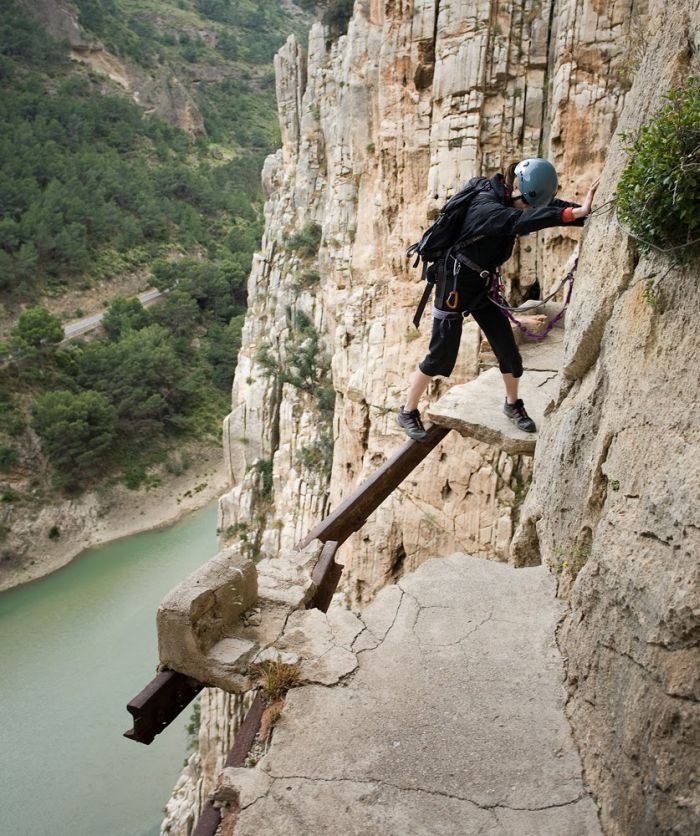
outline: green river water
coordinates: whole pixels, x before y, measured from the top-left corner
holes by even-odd
[[[124,705],[154,677],[157,658],[155,615],[160,599],[186,575],[215,554],[217,510],[215,503],[166,529],[141,534],[86,552],[70,565],[43,579],[0,594],[0,835],[7,836],[157,836],[163,807],[186,759],[186,727],[192,711],[189,707],[147,747],[121,736],[132,724]]]

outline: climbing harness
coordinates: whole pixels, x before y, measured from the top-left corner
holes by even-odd
[[[438,263],[443,260],[446,268],[450,256],[455,262],[453,269],[453,283],[452,290],[447,294],[446,304],[452,310],[457,310],[459,303],[459,295],[457,289],[457,281],[456,277],[459,272],[459,266],[458,262],[474,264],[457,252],[457,256],[452,254],[456,246],[465,247],[485,237],[480,235],[465,240],[456,245],[449,247],[445,253],[444,259],[438,259],[431,263],[417,251],[419,244],[414,245],[407,251],[407,255],[418,254],[413,267],[417,266],[420,260],[424,258],[421,278],[426,284],[412,321],[415,327],[419,327],[421,319],[437,279]],[[477,272],[482,272],[480,267]]]
[[[578,262],[577,258],[568,273],[551,293],[536,304],[528,307],[524,312],[522,308],[508,306],[505,296],[505,288],[500,273],[496,270],[487,270],[459,251],[453,254],[452,249],[445,256],[445,270],[451,258],[453,262],[451,288],[447,293],[444,305],[449,310],[443,310],[433,305],[432,314],[436,320],[451,320],[466,317],[481,304],[486,295],[529,340],[541,342],[563,317],[572,297],[574,277]],[[546,330],[540,334],[536,333],[519,321],[514,314],[524,314],[541,308],[558,294],[565,284],[568,284],[565,300],[561,311],[547,322]],[[459,311],[459,294],[457,288],[457,278],[463,265],[476,274],[485,282],[483,290],[467,310]],[[424,275],[426,286],[413,319],[414,327],[419,327],[420,321],[437,279],[435,270],[428,270],[424,264]]]
[[[445,306],[448,310],[441,309],[434,305],[432,311],[433,318],[443,321],[466,318],[473,310],[477,309],[489,292],[491,273],[475,263],[458,251],[454,254],[450,251],[445,260],[445,266],[452,258],[452,286],[445,298]],[[463,265],[478,273],[480,278],[485,282],[481,291],[467,310],[459,310],[459,294],[457,288],[458,276]]]

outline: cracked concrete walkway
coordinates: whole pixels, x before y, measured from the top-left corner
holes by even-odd
[[[362,614],[348,642],[359,663],[355,672],[331,687],[312,684],[290,691],[269,751],[255,769],[237,769],[232,777],[241,790],[241,810],[235,836],[305,836],[343,834],[395,836],[465,836],[590,836],[601,833],[595,807],[582,782],[580,762],[563,709],[562,661],[554,642],[554,632],[563,607],[554,597],[553,580],[544,568],[517,569],[460,554],[429,561],[395,585],[385,588]]]

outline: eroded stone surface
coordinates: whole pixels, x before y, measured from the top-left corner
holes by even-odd
[[[603,824],[610,833],[695,833],[700,819],[700,793],[697,774],[700,721],[700,418],[697,407],[696,368],[690,369],[687,358],[697,356],[700,291],[696,269],[680,271],[665,257],[639,255],[630,239],[607,217],[592,218],[582,250],[577,287],[567,325],[566,349],[557,404],[541,429],[532,487],[522,510],[523,524],[515,539],[514,558],[525,563],[537,557],[560,573],[559,593],[570,598],[571,610],[561,630],[562,649],[567,657],[568,712],[582,752],[586,773],[600,800]],[[699,67],[697,56],[687,53],[688,40],[698,43],[700,9],[697,3],[651,3],[655,26],[646,33],[646,48],[619,125],[632,136],[663,103],[667,90]],[[611,142],[598,199],[610,198],[627,159],[622,141]]]
[[[351,650],[354,640],[363,629],[363,625],[357,617],[336,603],[325,613],[315,609],[295,612],[290,615],[284,633],[273,646],[267,649],[266,654],[291,654],[299,660],[301,680],[307,682],[316,682],[327,685],[335,684],[343,677],[355,670],[358,662]]]

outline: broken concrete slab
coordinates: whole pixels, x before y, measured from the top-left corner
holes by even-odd
[[[157,617],[160,661],[162,666],[187,675],[201,682],[237,693],[250,687],[245,673],[254,656],[279,638],[290,612],[305,605],[317,589],[310,576],[324,545],[315,539],[302,550],[290,552],[278,558],[261,561],[257,567],[234,546],[221,552],[193,573],[167,595],[161,604]],[[336,681],[329,671],[330,662],[341,652],[334,651],[316,673],[319,681]],[[346,670],[354,665],[354,657],[334,660],[334,668]],[[333,631],[329,625],[328,643],[332,646]]]
[[[199,681],[233,690],[241,685],[241,676],[254,649],[252,642],[243,640],[221,646],[222,640],[229,638],[232,626],[238,623],[243,613],[253,605],[257,598],[257,582],[254,564],[232,549],[225,549],[190,575],[164,598],[157,613],[158,647],[161,665],[192,677]],[[212,659],[207,658],[212,650],[215,654]]]
[[[370,781],[329,781],[292,778],[274,781],[266,796],[241,809],[235,832],[237,836],[329,836],[337,833],[346,836],[459,836],[475,836],[494,832],[488,828],[497,822],[492,812],[480,809],[468,801],[455,798],[433,796],[414,789],[382,784]],[[319,821],[319,808],[326,811],[325,818]]]
[[[272,780],[267,774],[260,770],[241,767],[225,767],[220,774],[220,782],[222,786],[233,789],[236,797],[241,808],[245,808],[266,795],[271,786]]]
[[[394,623],[403,594],[402,590],[395,584],[382,589],[374,599],[371,606],[362,613],[362,621],[365,628],[357,637],[352,646],[353,652],[359,653],[367,649],[373,649],[384,639]]]
[[[427,410],[428,418],[436,424],[454,429],[461,434],[498,447],[510,454],[533,454],[537,439],[537,433],[526,433],[518,429],[503,413],[504,392],[501,374],[496,368],[487,371],[468,383],[453,387]],[[545,409],[557,392],[556,373],[552,371],[529,371],[521,377],[520,394],[524,401],[528,412],[538,426],[543,419]]]
[[[280,557],[264,559],[257,564],[258,587],[260,601],[287,606],[290,610],[302,607],[313,597],[316,587],[311,578],[312,571],[319,557],[324,545],[321,541],[314,540],[303,549],[285,554]]]
[[[301,681],[333,685],[357,668],[357,659],[351,648],[355,639],[364,627],[358,617],[334,602],[327,614],[315,609],[293,612],[288,619],[285,631],[278,641],[264,651],[267,659],[277,653],[284,659],[292,655],[299,661]]]
[[[290,691],[269,750],[258,765],[272,782],[262,797],[259,782],[240,816],[236,833],[296,836],[328,833],[331,820],[336,832],[460,836],[473,833],[509,836],[513,833],[600,836],[596,810],[583,785],[581,766],[565,715],[561,660],[553,638],[563,604],[554,598],[554,581],[544,567],[516,570],[506,565],[459,555],[429,561],[401,580],[392,593],[360,615],[364,624],[374,624],[377,645],[358,654],[358,668],[352,679],[332,688],[312,684]]]

